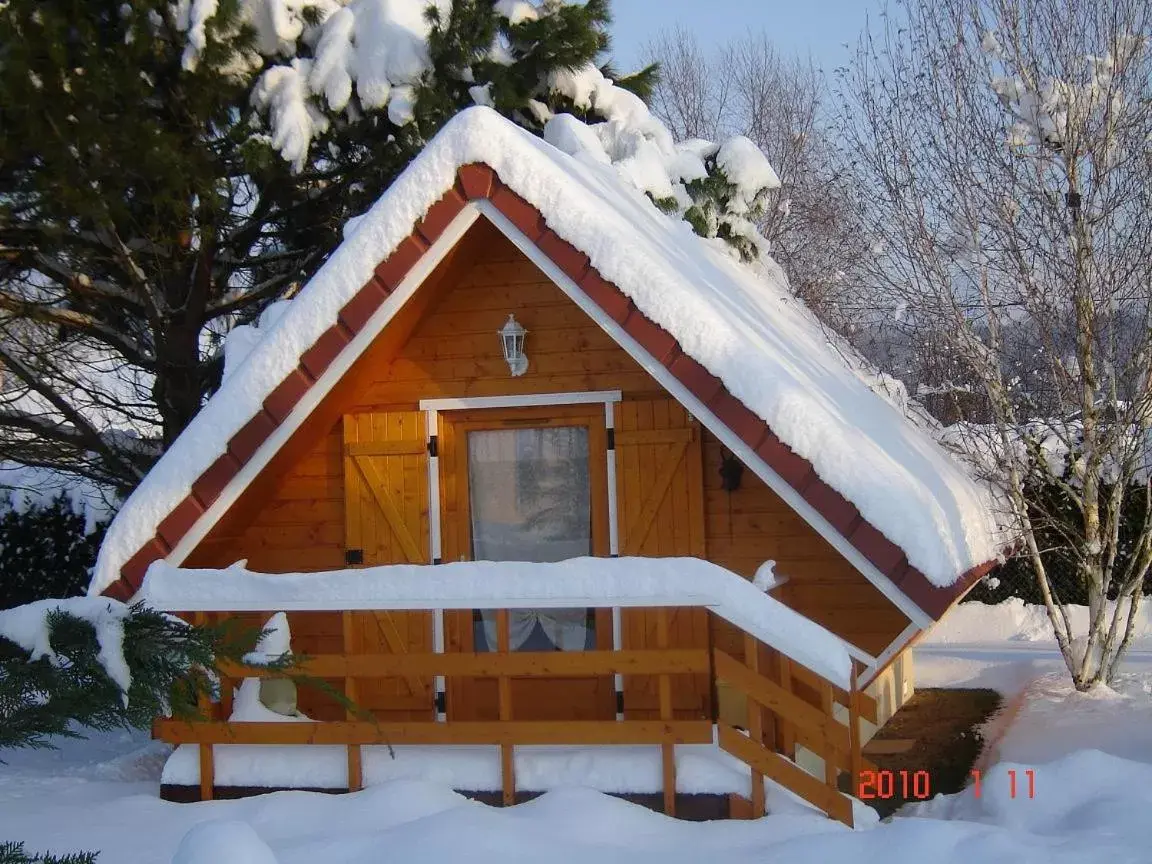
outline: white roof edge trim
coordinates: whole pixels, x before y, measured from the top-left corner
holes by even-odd
[[[560,288],[635,360],[715,435],[779,496],[913,622],[923,628],[931,626],[935,621],[902,592],[792,487],[788,484],[757,454],[723,423],[692,393],[615,321],[605,314],[583,291],[496,208],[487,201],[479,201],[480,212],[493,223]],[[865,654],[869,663],[875,659]]]
[[[300,400],[289,415],[263,443],[164,560],[173,564],[181,564],[194,550],[297,429],[368,348],[391,319],[411,298],[444,257],[457,243],[480,216],[479,209],[471,202],[461,210],[436,241],[412,268],[394,292],[390,294],[368,321]]]

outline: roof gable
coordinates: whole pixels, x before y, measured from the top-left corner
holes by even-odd
[[[975,576],[986,571],[993,542],[980,493],[927,435],[911,426],[844,366],[799,304],[664,216],[602,167],[583,166],[488,111],[472,110],[452,121],[374,207],[133,495],[110,530],[91,587],[132,594],[150,561],[187,551],[189,532],[220,515],[222,496],[260,468],[322,388],[350,364],[445,254],[481,211],[775,490],[916,621],[936,617]],[[935,548],[898,544],[905,522],[935,538]],[[844,423],[850,423],[854,446],[843,447]],[[881,492],[860,489],[861,474]]]

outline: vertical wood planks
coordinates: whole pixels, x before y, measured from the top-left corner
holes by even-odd
[[[512,806],[515,802],[514,746],[511,744],[501,744],[501,765],[502,803],[506,806]],[[498,694],[499,718],[503,723],[512,720],[511,687],[511,679],[507,676],[500,676],[498,680]],[[510,653],[510,617],[507,609],[497,610],[497,651],[501,654]]]
[[[670,399],[625,400],[614,408],[620,554],[650,557],[675,556],[703,556],[705,550],[704,489],[701,438],[698,425],[681,405]],[[703,610],[680,608],[669,612],[670,642],[680,647],[706,647],[708,637],[706,616]],[[700,717],[709,715],[709,681],[702,675],[680,676],[671,685],[674,710]],[[659,716],[659,685],[655,676],[635,675],[624,682],[628,719]],[[629,609],[621,612],[624,648],[655,647],[657,626],[655,609]]]
[[[752,818],[760,818],[765,815],[766,807],[764,784],[764,775],[756,768],[750,766],[751,784]],[[749,738],[762,747],[764,743],[763,710],[757,701],[747,699],[747,721]],[[745,634],[745,663],[752,672],[759,672],[759,643],[751,634]]]
[[[347,550],[361,550],[361,564],[429,563],[429,478],[430,464],[425,411],[392,410],[344,415],[343,422],[343,451],[345,502],[345,545]],[[431,648],[433,624],[430,612],[391,610],[353,613],[352,627],[359,653],[418,653]],[[435,689],[432,682],[412,675],[381,679],[363,679],[356,684],[357,703],[365,709],[397,719],[432,719],[435,715]]]
[[[674,744],[670,742],[661,744],[664,811],[666,815],[675,816],[676,777]],[[670,676],[666,672],[658,678],[660,720],[669,721],[673,720],[672,688]],[[657,644],[660,649],[667,649],[669,645],[669,610],[662,606],[657,612]]]

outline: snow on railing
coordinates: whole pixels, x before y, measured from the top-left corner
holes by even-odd
[[[615,558],[579,558],[553,563],[499,562],[461,562],[438,565],[390,565],[313,573],[267,574],[253,572],[238,564],[222,569],[185,569],[159,561],[152,564],[137,598],[162,611],[197,612],[453,609],[520,609],[592,607],[703,607],[796,661],[845,691],[851,686],[852,658],[871,662],[837,636],[767,595],[747,580],[722,567],[696,558]]]

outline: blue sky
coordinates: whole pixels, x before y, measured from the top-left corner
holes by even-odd
[[[854,44],[869,15],[875,16],[881,5],[880,0],[611,0],[614,22],[612,26],[613,54],[618,68],[625,69],[638,65],[644,42],[661,29],[681,25],[694,32],[706,47],[722,44],[749,31],[766,33],[781,52],[810,57],[827,72],[846,61],[849,55],[842,42]]]

